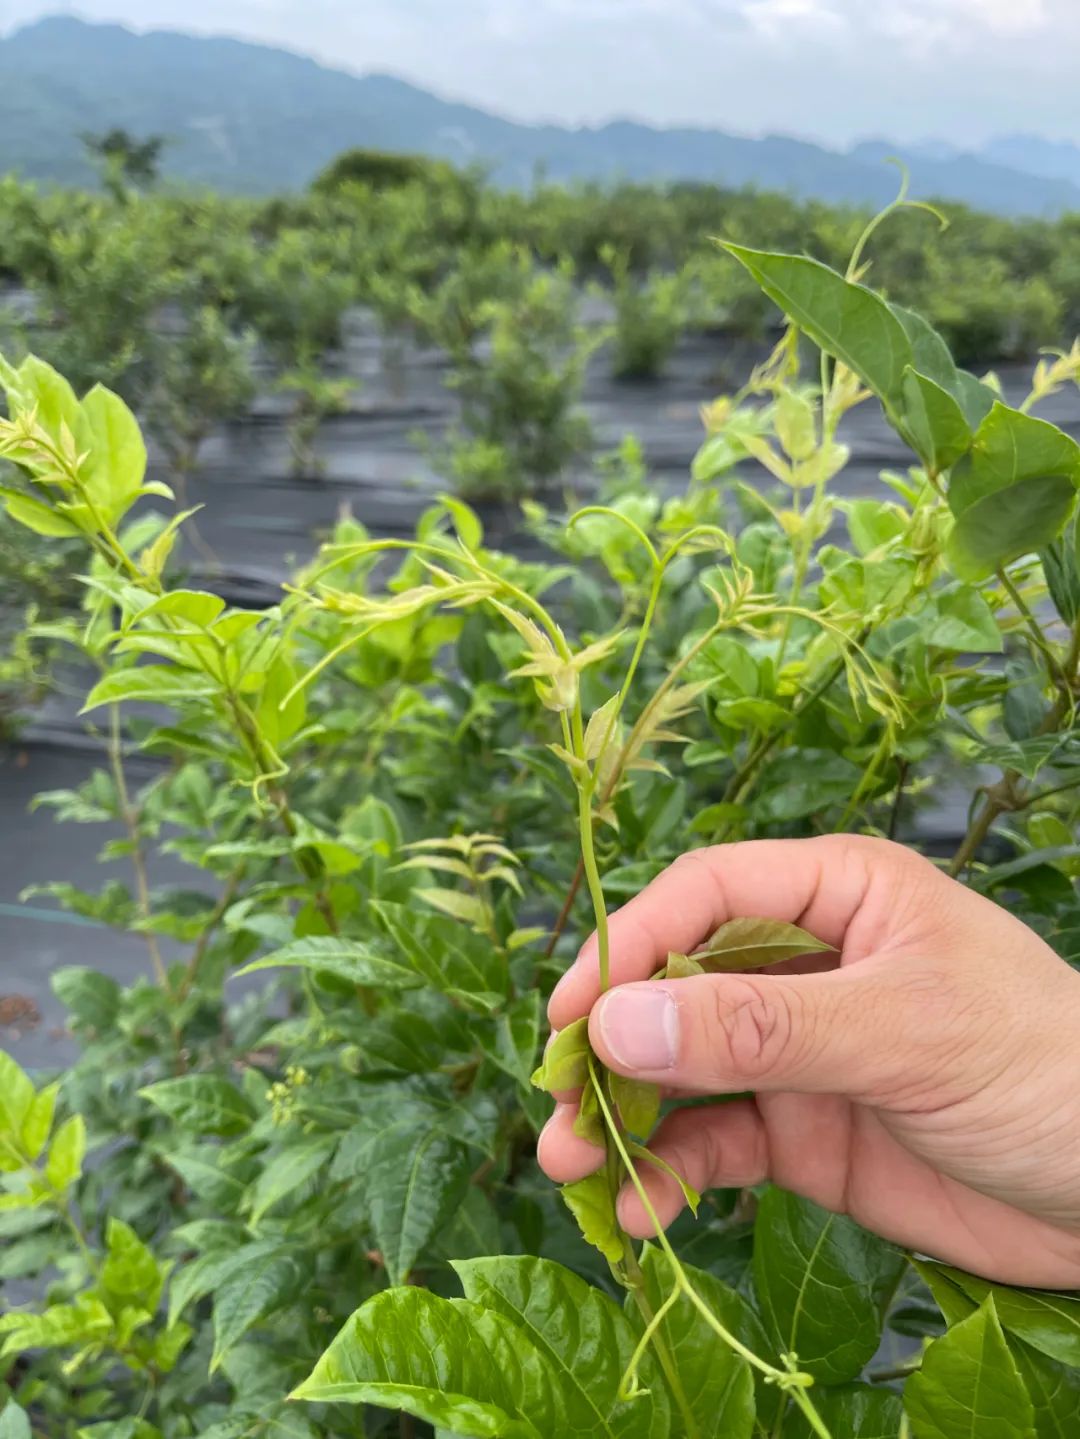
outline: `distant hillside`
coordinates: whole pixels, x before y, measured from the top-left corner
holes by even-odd
[[[167,135],[166,173],[172,180],[255,194],[303,188],[332,157],[350,146],[396,149],[485,164],[499,183],[527,186],[540,168],[552,179],[693,180],[782,191],[834,202],[883,203],[895,192],[895,175],[880,161],[895,148],[874,142],[844,154],[785,137],[749,139],[703,129],[658,129],[624,121],[589,130],[516,124],[462,104],[450,103],[391,76],[346,74],[288,52],[245,42],[164,32],[137,35],[124,28],[56,17],[24,28],[0,43],[0,171],[17,170],[29,178],[68,184],[93,182],[78,136],[121,126],[138,136]],[[914,191],[1006,214],[1056,215],[1080,207],[1080,151],[1070,160],[1048,143],[1019,138],[986,157],[956,153],[947,146],[924,147],[911,156]]]

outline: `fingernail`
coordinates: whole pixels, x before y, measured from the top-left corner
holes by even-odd
[[[602,1039],[613,1061],[621,1068],[654,1072],[673,1068],[677,1057],[679,1030],[678,1008],[673,997],[662,989],[626,987],[615,989],[599,1003],[599,1025]]]

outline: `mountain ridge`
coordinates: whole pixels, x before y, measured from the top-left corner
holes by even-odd
[[[162,169],[172,182],[254,194],[301,189],[338,153],[353,146],[409,151],[484,166],[500,185],[528,186],[539,171],[558,181],[689,181],[787,192],[800,198],[877,206],[893,198],[897,177],[882,161],[893,154],[910,164],[913,196],[953,200],[1005,214],[1054,216],[1080,207],[1080,149],[1030,136],[1003,137],[982,153],[962,152],[940,141],[907,148],[869,139],[844,152],[786,135],[744,137],[702,126],[658,127],[625,118],[590,127],[521,124],[453,99],[444,99],[393,74],[354,74],[270,45],[229,36],[203,36],[161,29],[138,33],[118,24],[94,24],[69,16],[51,16],[21,27],[0,41],[0,169],[58,184],[90,184],[95,180],[79,136],[120,126],[140,136],[163,133],[168,140]]]

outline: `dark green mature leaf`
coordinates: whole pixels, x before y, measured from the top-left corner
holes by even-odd
[[[692,957],[708,972],[730,972],[758,968],[811,953],[834,952],[832,947],[793,924],[775,920],[751,918],[738,918],[723,924]]]
[[[912,444],[929,471],[937,475],[949,468],[971,448],[973,434],[963,410],[955,397],[930,378],[909,367],[904,372],[902,386],[904,405],[904,428]]]
[[[254,1264],[248,1264],[236,1271],[215,1290],[213,1310],[214,1343],[209,1372],[215,1372],[229,1352],[257,1322],[289,1301],[300,1287],[303,1275],[299,1263],[290,1255],[279,1255]]]
[[[51,976],[50,982],[53,992],[77,1021],[101,1033],[107,1032],[114,1022],[119,1008],[122,991],[118,983],[111,977],[82,966],[72,966],[60,969]]]
[[[329,973],[349,983],[384,990],[401,990],[419,988],[425,983],[423,977],[411,969],[387,957],[369,942],[319,936],[298,940],[238,970],[234,977],[277,968],[300,968],[315,973]]]
[[[838,1384],[856,1379],[877,1350],[881,1334],[883,1304],[904,1266],[903,1256],[895,1249],[872,1236],[846,1217],[833,1215],[810,1202],[772,1187],[761,1200],[754,1236],[753,1277],[761,1312],[778,1353],[796,1353],[800,1366],[821,1383]]]
[[[611,1418],[620,1408],[617,1396],[619,1380],[633,1354],[637,1335],[619,1307],[607,1296],[570,1271],[550,1261],[527,1256],[460,1261],[454,1264],[467,1299],[512,1322],[561,1377],[564,1422],[581,1434],[612,1432],[667,1435],[669,1420],[666,1388],[656,1364],[648,1358],[640,1370],[641,1383],[652,1392],[646,1402],[653,1415],[651,1426],[639,1423],[644,1405],[637,1401],[624,1413],[629,1423]]]
[[[1034,1439],[1034,1409],[1004,1336],[991,1298],[981,1307],[927,1347],[920,1370],[909,1379],[904,1392],[904,1408],[911,1422],[914,1439]]]
[[[821,262],[802,256],[766,253],[727,243],[722,246],[745,266],[764,291],[820,348],[846,364],[895,414],[901,407],[903,372],[915,362],[912,346],[902,323],[879,296],[860,285],[854,284]]]
[[[976,1305],[983,1304],[988,1296],[992,1296],[1000,1323],[1005,1330],[1014,1334],[1049,1357],[1071,1367],[1080,1369],[1080,1297],[1047,1291],[1013,1289],[994,1285],[960,1270],[939,1266],[944,1277],[961,1290]]]
[[[508,992],[509,978],[506,963],[487,937],[479,935],[448,917],[420,914],[408,906],[373,900],[371,910],[385,931],[398,947],[408,964],[433,988],[450,995],[469,1007],[487,1013],[497,1008]]]
[[[231,1243],[210,1250],[184,1266],[173,1276],[169,1289],[168,1323],[171,1327],[179,1320],[187,1305],[226,1286],[231,1279],[244,1272],[266,1269],[272,1261],[285,1256],[284,1246],[279,1239],[268,1239],[238,1246]]]
[[[838,1439],[896,1439],[901,1432],[903,1409],[901,1399],[895,1393],[865,1384],[852,1384],[830,1389],[816,1387],[810,1392],[813,1403],[829,1432]],[[814,1432],[805,1417],[793,1412],[784,1424],[784,1439],[815,1439]]]
[[[1009,1333],[1006,1341],[1033,1406],[1036,1439],[1073,1439],[1080,1431],[1080,1371],[1052,1360]]]
[[[669,1348],[702,1439],[749,1439],[754,1430],[755,1415],[754,1382],[748,1363],[722,1344],[687,1297],[681,1297],[665,1318],[661,1332]],[[739,1339],[760,1353],[760,1324],[744,1299],[714,1276],[686,1265],[686,1274],[715,1317]],[[649,1246],[642,1256],[645,1291],[654,1312],[664,1303],[672,1287],[669,1263],[659,1249]],[[645,1324],[631,1295],[624,1301],[627,1318],[639,1335]]]
[[[948,543],[948,552],[953,568],[963,579],[980,579],[1019,556],[1045,548],[1057,537],[1072,511],[1080,478],[1080,446],[1056,426],[997,403],[977,431],[972,449],[952,470],[947,498],[956,522]]]
[[[226,1137],[245,1133],[254,1121],[255,1112],[249,1100],[238,1088],[223,1078],[204,1074],[192,1074],[158,1082],[140,1090],[140,1095],[153,1104],[183,1128],[197,1134],[210,1134]]]
[[[1067,625],[1072,626],[1080,614],[1080,564],[1077,552],[1077,526],[1075,516],[1066,527],[1061,537],[1047,546],[1040,556],[1049,591],[1059,615]]]
[[[1003,648],[1003,640],[992,610],[980,592],[974,587],[959,585],[937,596],[937,616],[929,619],[923,632],[923,637],[928,644],[943,650],[964,653],[1000,653]]]
[[[328,1160],[336,1144],[335,1136],[314,1136],[288,1146],[263,1169],[251,1187],[248,1199],[251,1227],[257,1227],[264,1216],[282,1200],[310,1182]]]
[[[349,1177],[361,1182],[376,1241],[392,1284],[402,1283],[436,1230],[446,1222],[467,1189],[474,1161],[459,1137],[448,1131],[448,1115],[402,1090],[386,1089],[372,1096],[364,1116],[344,1138],[332,1171],[336,1178]]]
[[[586,1435],[601,1439],[662,1439],[670,1432],[667,1398],[650,1363],[645,1370],[659,1391],[626,1404],[616,1400],[623,1362],[633,1349],[633,1333],[613,1303],[549,1260],[464,1261],[462,1279],[484,1297],[484,1304],[465,1299],[444,1300],[418,1288],[390,1290],[376,1296],[355,1313],[294,1397],[315,1402],[364,1403],[403,1409],[456,1435],[498,1439],[549,1439],[556,1435]]]
[[[968,372],[958,368],[944,339],[921,314],[894,303],[889,303],[889,309],[902,325],[912,348],[915,370],[938,385],[957,401],[971,430],[977,429],[997,399],[995,391]]]

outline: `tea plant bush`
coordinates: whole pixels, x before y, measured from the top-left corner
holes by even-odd
[[[1068,959],[1078,954],[1075,701],[1080,679],[1080,593],[1074,516],[1080,446],[1031,412],[1080,372],[1076,351],[1045,359],[1022,408],[958,367],[922,319],[816,261],[728,245],[735,262],[788,314],[788,334],[740,392],[718,399],[687,491],[662,500],[629,449],[609,464],[604,501],[564,520],[533,502],[529,521],[554,552],[544,564],[491,550],[475,512],[453,497],[432,506],[409,541],[376,540],[349,519],[269,610],[241,610],[171,577],[180,526],[125,402],[100,386],[81,397],[43,361],[0,366],[10,417],[0,425],[7,518],[48,542],[84,546],[82,612],[27,629],[26,641],[67,645],[94,674],[84,710],[103,741],[103,766],[80,788],[40,796],[63,822],[111,826],[104,854],[128,861],[131,879],[90,893],[58,880],[53,901],[140,939],[147,976],[129,988],[78,965],[53,976],[83,1053],[68,1072],[33,1079],[0,1058],[0,1357],[7,1433],[130,1439],[415,1434],[414,1420],[450,1435],[1010,1436],[1069,1435],[1080,1417],[1078,1301],[1006,1290],[902,1253],[781,1190],[692,1196],[699,1212],[639,1251],[616,1225],[609,1184],[645,1161],[659,1096],[602,1072],[578,1025],[543,1055],[543,996],[582,937],[677,854],[696,843],[844,830],[902,834],[943,777],[972,791],[972,825],[947,866],[1030,919]],[[557,1195],[537,1172],[533,1149],[551,1088],[584,1084],[583,1125],[608,1145],[608,1172]],[[913,457],[871,500],[838,499],[844,414],[874,396]],[[754,924],[720,932],[702,957],[671,956],[669,976],[815,948],[813,936]],[[155,887],[152,859],[164,848],[192,871],[183,887]],[[773,495],[748,488],[739,467],[752,457],[777,479]],[[147,783],[128,775],[133,750],[162,761]]]

